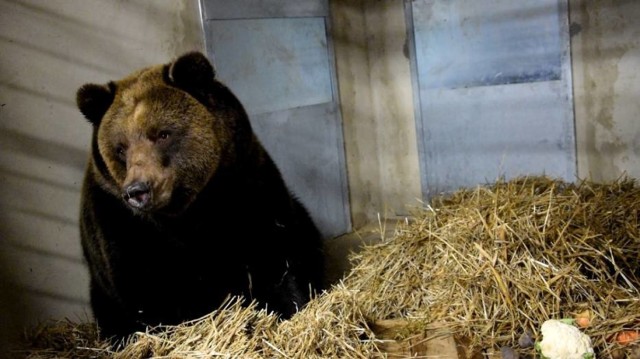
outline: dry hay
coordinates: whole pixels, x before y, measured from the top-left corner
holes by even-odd
[[[28,358],[74,357],[167,358],[241,357],[246,358],[369,358],[382,355],[370,324],[377,320],[398,318],[409,319],[406,336],[422,331],[431,323],[439,322],[443,332],[466,338],[472,348],[496,348],[503,345],[517,347],[518,337],[527,330],[535,337],[542,322],[547,319],[571,317],[588,308],[594,315],[592,324],[584,330],[592,339],[599,356],[607,356],[618,346],[608,339],[623,329],[640,330],[640,235],[639,230],[640,190],[633,180],[623,179],[607,184],[585,182],[573,184],[538,177],[517,179],[437,198],[411,220],[400,225],[391,239],[366,248],[353,258],[355,267],[343,282],[316,298],[290,320],[282,321],[252,305],[243,306],[240,299],[231,299],[219,310],[199,320],[174,327],[157,328],[137,335],[122,351],[114,352],[91,335],[79,336],[85,327],[68,327],[71,339],[55,343],[31,342]]]
[[[17,353],[29,359],[62,358],[114,358],[123,359],[146,358],[329,358],[371,358],[379,352],[373,341],[361,339],[375,336],[368,327],[365,317],[357,308],[355,292],[339,285],[312,302],[290,320],[280,321],[277,316],[262,310],[257,310],[254,302],[245,306],[241,298],[231,298],[218,310],[202,318],[176,326],[157,327],[144,333],[137,333],[123,349],[116,351],[103,342],[92,336],[73,341],[34,342],[29,335],[29,349]],[[96,331],[92,324],[87,333]],[[68,327],[69,331],[77,331],[76,327]]]
[[[528,329],[535,336],[543,320],[570,317],[586,309],[594,313],[593,325],[586,329],[599,353],[606,354],[615,346],[607,340],[622,329],[640,329],[640,227],[640,190],[632,180],[624,179],[608,184],[582,183],[575,185],[543,178],[523,178],[471,190],[457,192],[453,196],[439,198],[411,224],[401,227],[392,240],[370,248],[355,258],[359,263],[345,283],[348,287],[366,289],[368,293],[360,303],[362,311],[375,318],[408,318],[426,323],[441,321],[447,323],[450,331],[469,338],[473,347],[517,346],[519,336]]]

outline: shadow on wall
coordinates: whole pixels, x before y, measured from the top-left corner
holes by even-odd
[[[0,134],[0,281],[0,320],[3,324],[0,333],[2,340],[12,342],[15,335],[21,333],[25,327],[45,318],[70,316],[74,312],[86,319],[88,296],[86,286],[88,282],[86,270],[81,259],[77,219],[81,176],[87,159],[87,153],[69,146],[40,139],[13,130],[1,129]]]
[[[99,78],[105,82],[114,78],[119,78],[133,70],[141,67],[169,61],[167,55],[176,56],[184,52],[198,49],[203,50],[203,36],[198,11],[198,1],[188,2],[131,0],[133,1],[105,3],[100,0],[93,0],[41,3],[35,2],[31,3],[15,0],[3,0],[0,4],[0,8],[5,14],[7,21],[0,25],[0,29],[10,31],[0,31],[0,47],[21,47],[28,50],[37,57],[44,58],[76,67],[79,72],[92,74],[92,78]],[[65,70],[60,68],[50,68],[51,71]],[[67,72],[72,79],[75,74]]]
[[[25,326],[49,318],[64,318],[77,319],[88,314],[88,273],[82,262],[78,225],[80,190],[88,154],[91,129],[75,107],[75,91],[83,84],[89,82],[105,82],[122,76],[137,68],[167,61],[184,51],[204,48],[196,2],[152,1],[139,0],[108,2],[98,0],[52,1],[48,2],[0,0],[0,112],[0,324],[0,350],[4,350],[10,335],[20,334]]]
[[[88,151],[78,149],[67,145],[45,140],[31,136],[23,134],[14,130],[6,129],[0,130],[0,150],[4,152],[16,152],[39,158],[56,163],[70,166],[75,169],[82,171],[86,168]]]

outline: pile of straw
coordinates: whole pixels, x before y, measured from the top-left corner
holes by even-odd
[[[518,348],[518,338],[526,331],[539,340],[539,327],[546,319],[571,317],[587,309],[595,316],[585,331],[592,339],[598,356],[607,356],[620,346],[609,339],[622,330],[640,330],[640,190],[633,180],[625,179],[606,184],[587,182],[572,184],[535,176],[462,191],[435,199],[431,205],[400,225],[392,238],[367,248],[353,257],[354,268],[344,281],[313,300],[289,321],[283,321],[238,299],[231,299],[219,310],[199,320],[174,327],[157,328],[145,333],[138,333],[129,345],[117,352],[95,338],[94,328],[68,327],[70,339],[45,342],[36,335],[24,355],[30,358],[71,357],[75,358],[104,357],[129,358],[164,357],[178,358],[221,357],[269,358],[273,357],[336,358],[367,358],[383,356],[379,339],[371,329],[377,320],[399,318],[410,321],[405,335],[424,331],[431,323],[438,322],[442,332],[465,338],[471,348],[483,349],[507,346]]]
[[[589,310],[596,316],[586,331],[600,353],[607,353],[616,346],[607,340],[622,329],[640,329],[640,190],[632,180],[624,179],[607,185],[584,182],[577,185],[542,178],[522,178],[488,187],[458,192],[451,196],[436,199],[426,211],[417,216],[415,222],[400,229],[392,240],[372,247],[355,258],[358,264],[346,281],[347,286],[367,290],[360,302],[362,311],[375,318],[410,318],[427,323],[440,321],[448,324],[450,330],[470,339],[473,347],[517,346],[518,338],[527,330],[536,336],[541,324],[547,319],[571,318],[580,311]]]
[[[368,327],[364,314],[358,311],[355,292],[339,285],[312,302],[290,320],[282,321],[276,316],[263,310],[257,310],[254,302],[246,305],[241,298],[231,298],[218,310],[200,319],[178,325],[154,328],[145,333],[137,333],[123,349],[116,350],[89,334],[95,332],[95,327],[87,328],[87,337],[67,340],[46,342],[42,336],[47,330],[56,327],[59,323],[53,323],[40,332],[40,341],[29,335],[28,349],[16,353],[22,357],[31,358],[116,358],[120,359],[155,358],[360,358],[373,358],[380,353],[373,341],[364,339],[375,337]],[[78,328],[68,327],[69,333],[78,332]]]

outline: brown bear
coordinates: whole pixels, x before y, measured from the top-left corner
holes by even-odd
[[[306,210],[289,191],[278,169],[253,132],[247,115],[241,104],[228,88],[216,79],[213,67],[203,54],[192,51],[170,63],[143,69],[121,80],[102,85],[86,84],[77,91],[77,103],[80,110],[93,126],[91,154],[82,190],[80,223],[82,246],[91,277],[90,294],[93,313],[102,334],[107,337],[122,338],[147,326],[170,325],[197,318],[214,310],[230,295],[242,296],[287,319],[309,300],[311,293],[322,289],[323,259],[320,234]]]

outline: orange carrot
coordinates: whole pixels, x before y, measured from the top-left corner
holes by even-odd
[[[581,328],[585,328],[591,325],[592,315],[591,311],[587,309],[580,313],[576,314],[574,318],[576,326],[580,327]]]
[[[618,333],[615,338],[616,342],[621,345],[627,345],[637,341],[640,340],[640,331],[636,330],[625,330]]]

